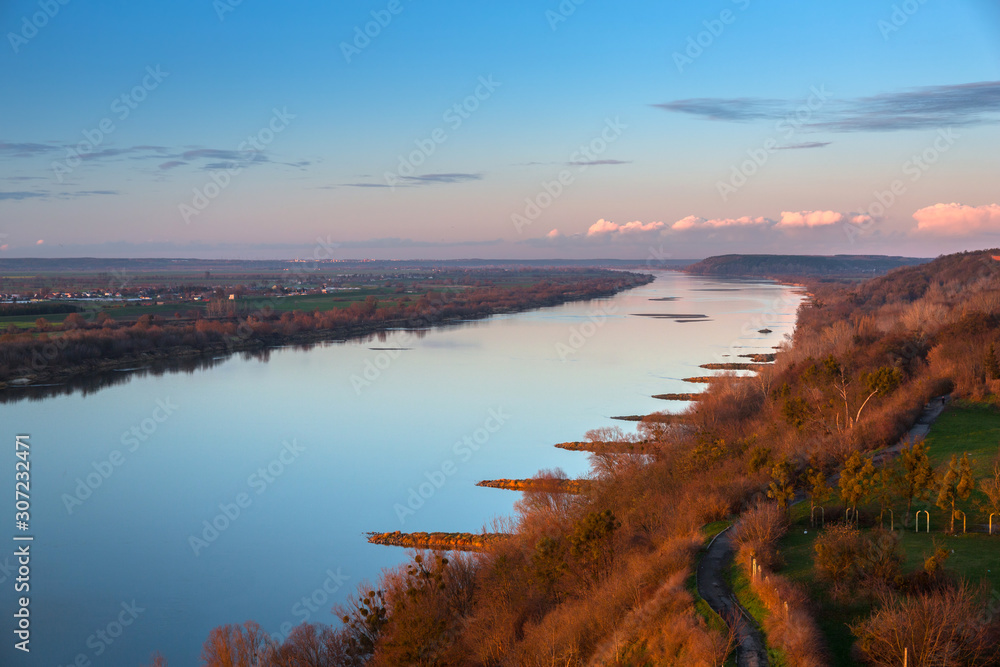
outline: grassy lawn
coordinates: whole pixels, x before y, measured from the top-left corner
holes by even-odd
[[[802,502],[791,509],[792,526],[779,545],[785,564],[781,574],[803,585],[821,610],[816,620],[827,641],[834,665],[854,665],[849,653],[854,640],[847,626],[869,614],[871,610],[867,604],[852,604],[831,600],[825,585],[814,579],[813,562],[816,531],[809,524],[809,502]],[[973,583],[985,579],[994,590],[1000,588],[1000,535],[989,536],[981,532],[961,535],[961,520],[956,521],[957,535],[947,535],[947,513],[931,502],[914,502],[914,509],[928,509],[931,515],[931,532],[914,533],[912,524],[906,531],[900,531],[905,505],[898,503],[896,525],[905,557],[904,572],[909,573],[923,569],[924,559],[935,550],[935,542],[954,552],[947,561],[946,568]],[[966,452],[975,460],[974,470],[978,477],[984,475],[991,466],[1000,442],[1000,412],[991,405],[956,401],[936,421],[927,437],[930,456],[939,472],[946,467],[953,453],[959,457]],[[974,504],[981,492],[977,489],[969,500],[957,504],[969,515],[969,529],[982,530],[985,519]],[[842,506],[836,500],[827,504],[827,519],[841,518]],[[877,508],[867,507],[867,513],[877,513]]]

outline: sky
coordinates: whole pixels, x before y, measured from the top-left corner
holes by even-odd
[[[580,258],[683,259],[738,252],[935,256],[946,252],[1000,246],[1000,6],[984,0],[843,0],[837,3],[747,0],[676,2],[554,0],[493,2],[172,0],[169,4],[102,0],[0,1],[0,258],[34,256],[293,258]]]

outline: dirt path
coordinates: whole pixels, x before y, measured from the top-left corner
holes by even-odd
[[[763,638],[749,614],[737,601],[726,583],[725,572],[730,565],[734,554],[734,549],[728,528],[715,537],[698,563],[697,576],[697,586],[699,594],[709,605],[715,611],[732,626],[735,621],[737,649],[737,664],[741,667],[764,667],[769,664]]]
[[[945,409],[950,399],[950,395],[936,397],[926,404],[916,422],[899,442],[876,453],[873,460],[879,464],[888,458],[897,456],[904,445],[908,444],[919,438],[925,438],[932,425]]]

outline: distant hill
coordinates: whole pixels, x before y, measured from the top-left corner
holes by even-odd
[[[738,277],[813,277],[868,278],[882,275],[896,268],[927,263],[931,259],[873,255],[845,255],[823,256],[801,255],[747,255],[734,254],[710,257],[686,267],[685,271],[696,275]]]

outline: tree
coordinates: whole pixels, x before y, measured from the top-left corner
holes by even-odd
[[[609,509],[602,512],[592,512],[583,517],[575,526],[569,537],[570,554],[595,581],[599,581],[609,572],[614,560],[614,550],[613,539],[614,533],[621,524]]]
[[[1000,379],[1000,364],[997,359],[994,343],[990,343],[985,354],[984,363],[984,369],[987,379],[992,380]]]
[[[880,603],[872,615],[851,626],[851,631],[859,639],[857,644],[867,664],[882,667],[895,667],[903,664],[905,653],[910,665],[995,665],[996,647],[990,623],[973,621],[982,616],[982,609],[988,604],[983,593],[963,584],[958,588],[941,590],[929,594],[900,596],[890,591],[882,591]]]
[[[774,499],[783,510],[787,511],[790,500],[794,497],[796,486],[795,468],[785,457],[781,462],[772,467],[771,480],[767,493],[768,497]]]
[[[388,612],[382,590],[374,590],[369,588],[360,590],[356,596],[352,595],[345,605],[334,606],[334,612],[341,617],[344,624],[346,650],[349,656],[364,662],[372,656],[381,633],[388,621]]]
[[[872,481],[872,494],[874,499],[879,505],[880,513],[884,513],[886,509],[891,509],[892,503],[896,496],[899,486],[897,478],[897,471],[892,467],[885,465],[878,469],[873,476]]]
[[[201,657],[207,667],[258,667],[267,663],[276,648],[272,639],[256,622],[249,621],[241,625],[227,625],[214,628],[203,646]]]
[[[995,513],[1000,514],[1000,452],[994,460],[990,476],[980,482],[980,488],[985,496],[985,500],[979,502],[979,507],[988,515]]]
[[[63,323],[63,327],[65,330],[83,328],[86,326],[86,319],[79,313],[74,312],[66,316]]]
[[[899,462],[902,470],[898,480],[902,492],[907,501],[907,510],[903,525],[908,527],[913,501],[927,499],[935,484],[935,473],[929,457],[927,444],[923,439],[919,439],[904,446],[900,453]]]
[[[870,457],[862,457],[860,453],[854,452],[844,464],[839,482],[840,497],[844,500],[846,508],[855,508],[860,501],[867,496],[873,485],[873,479],[876,472]]]
[[[811,511],[810,516],[817,505],[821,505],[828,500],[832,492],[832,488],[827,483],[827,479],[822,469],[809,467],[804,476],[804,480],[807,486],[807,492],[809,496],[811,505],[810,506]]]
[[[962,459],[958,460],[956,455],[952,456],[948,470],[941,482],[937,502],[938,508],[951,510],[950,528],[949,532],[954,533],[955,509],[956,502],[960,499],[964,500],[968,498],[975,485],[975,481],[967,453],[963,453]]]

